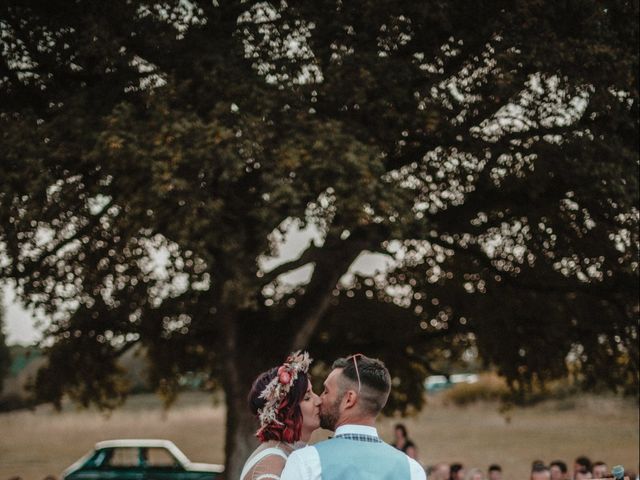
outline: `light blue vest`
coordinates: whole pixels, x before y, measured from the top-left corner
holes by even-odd
[[[314,445],[319,454],[322,472],[321,480],[411,480],[410,468],[407,455],[383,442],[373,443],[341,438],[333,438]]]

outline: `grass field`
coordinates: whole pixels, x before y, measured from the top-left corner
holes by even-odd
[[[622,464],[628,469],[638,471],[639,457],[638,412],[637,403],[613,398],[589,397],[547,402],[528,409],[512,410],[510,423],[498,413],[498,404],[475,404],[465,408],[444,405],[439,397],[434,397],[419,415],[403,420],[418,447],[421,461],[427,465],[442,461],[460,461],[467,467],[487,468],[490,463],[497,462],[503,466],[506,480],[527,480],[531,461],[561,459],[570,464],[577,455],[586,454],[593,460],[605,460],[609,465]],[[40,480],[47,474],[58,476],[66,467],[90,449],[96,441],[113,438],[164,438],[172,440],[194,461],[218,463],[223,461],[224,409],[213,405],[209,396],[186,393],[170,411],[165,413],[154,396],[144,395],[133,397],[124,408],[107,417],[92,411],[77,411],[70,407],[57,414],[48,407],[42,407],[33,412],[25,411],[0,414],[0,480],[19,475],[25,480]],[[380,434],[390,441],[393,425],[397,419],[382,419],[379,424]]]

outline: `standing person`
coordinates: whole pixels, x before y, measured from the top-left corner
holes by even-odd
[[[583,477],[588,474],[591,474],[592,470],[592,461],[586,456],[582,455],[577,457],[574,461],[573,478],[575,479],[579,476]]]
[[[532,468],[530,476],[530,480],[550,480],[551,477],[549,468],[541,463],[533,462]]]
[[[432,466],[431,471],[429,477],[430,480],[446,480],[450,479],[451,471],[450,465],[445,462],[439,462]]]
[[[240,480],[279,480],[287,458],[296,448],[306,445],[313,431],[320,427],[319,411],[320,401],[318,396],[314,394],[308,376],[308,370],[311,360],[306,352],[295,352],[288,357],[285,363],[260,374],[254,382],[249,397],[249,406],[252,412],[259,419],[260,427],[256,434],[261,443],[248,459],[243,468]]]
[[[465,472],[463,464],[459,463],[452,463],[449,468],[449,479],[452,480],[464,480],[465,474]]]
[[[400,423],[395,425],[394,430],[395,441],[392,445],[397,449],[401,451],[411,458],[417,460],[417,450],[413,441],[408,438],[408,434],[405,425]]]
[[[485,480],[485,478],[484,474],[482,470],[478,468],[471,468],[465,475],[465,480]]]
[[[555,460],[550,463],[550,470],[551,480],[568,480],[568,469],[567,464],[563,461],[559,460]]]
[[[592,474],[593,472],[593,478],[597,479],[604,478],[608,473],[608,468],[605,462],[601,461],[597,461],[593,463]]]
[[[593,474],[584,467],[580,467],[575,471],[574,476],[574,480],[589,480],[593,478]]]
[[[489,466],[488,471],[488,476],[489,480],[502,480],[502,469],[500,465],[496,464],[493,464]]]
[[[321,396],[320,417],[321,427],[335,432],[335,436],[331,439],[295,451],[289,456],[280,480],[426,480],[425,470],[414,460],[381,440],[375,427],[376,419],[386,403],[391,389],[391,380],[389,372],[382,361],[357,354],[336,360],[329,375],[324,383],[324,390]]]

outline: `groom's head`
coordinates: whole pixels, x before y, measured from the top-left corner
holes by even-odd
[[[339,359],[334,362],[332,369],[324,384],[324,390],[321,396],[322,401],[320,414],[321,426],[326,429],[333,430],[341,424],[362,422],[373,419],[381,412],[387,401],[390,392],[391,384],[390,374],[382,361],[359,354]]]

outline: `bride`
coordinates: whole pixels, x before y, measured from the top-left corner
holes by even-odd
[[[312,390],[308,375],[308,371],[311,360],[307,352],[302,353],[298,351],[291,354],[283,364],[260,374],[254,382],[249,397],[249,405],[252,412],[259,419],[260,427],[256,433],[261,443],[245,463],[239,480],[279,480],[287,458],[292,451],[306,445],[313,431],[320,427],[319,414],[320,399]]]

